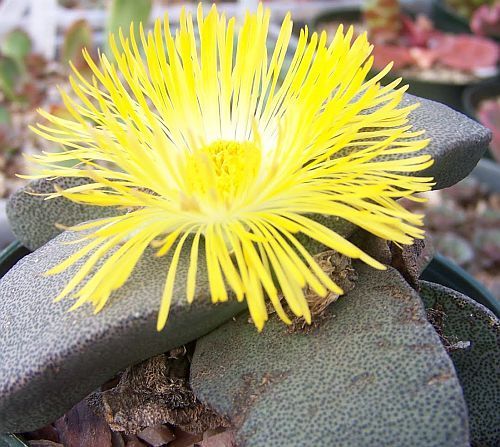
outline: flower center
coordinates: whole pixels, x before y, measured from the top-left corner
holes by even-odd
[[[253,142],[240,142],[219,140],[194,152],[189,158],[187,163],[189,178],[189,185],[191,192],[197,195],[209,196],[228,205],[231,200],[241,194],[249,187],[256,177],[261,163],[261,151]]]

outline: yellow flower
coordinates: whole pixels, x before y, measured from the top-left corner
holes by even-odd
[[[370,80],[365,80],[372,65],[371,47],[364,34],[353,41],[353,31],[339,28],[330,45],[326,35],[302,31],[288,71],[282,68],[293,28],[289,14],[284,20],[273,51],[266,49],[270,15],[260,4],[255,14],[247,14],[240,28],[213,7],[205,17],[200,6],[195,24],[190,14],[182,13],[179,28],[173,35],[167,17],[147,34],[140,28],[140,39],[109,36],[114,62],[101,54],[96,65],[85,51],[84,55],[95,77],[90,82],[76,71],[70,82],[77,98],[61,93],[72,120],[40,112],[51,124],[38,126],[36,131],[51,141],[61,143],[67,150],[33,157],[40,169],[33,177],[90,177],[90,184],[55,192],[51,197],[61,196],[88,205],[122,207],[123,215],[75,226],[73,230],[87,230],[85,247],[47,273],[57,274],[84,257],[86,261],[57,298],[74,295],[75,307],[91,301],[99,312],[113,292],[125,283],[147,246],[158,247],[158,257],[173,252],[159,309],[158,330],[163,328],[167,320],[180,253],[187,249],[190,257],[186,299],[193,302],[198,262],[206,262],[212,302],[228,301],[231,290],[239,301],[246,300],[253,321],[260,330],[267,319],[265,299],[269,299],[283,321],[290,322],[280,302],[281,294],[293,313],[310,321],[310,312],[302,290],[307,286],[320,296],[342,290],[327,277],[296,237],[299,232],[347,256],[381,269],[385,267],[338,234],[313,220],[316,214],[341,217],[382,238],[405,245],[422,236],[422,216],[412,214],[395,201],[431,189],[431,179],[411,175],[433,164],[430,156],[414,154],[429,143],[410,129],[407,117],[414,107],[400,107],[405,88],[398,88],[399,80],[383,88],[379,83],[390,67]],[[77,167],[66,167],[62,161],[80,159]],[[205,257],[198,256],[204,245]],[[199,43],[194,35],[198,26]]]

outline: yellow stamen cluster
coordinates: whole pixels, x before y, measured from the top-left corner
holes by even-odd
[[[100,311],[113,292],[125,283],[147,247],[157,247],[157,256],[171,255],[163,296],[159,305],[158,330],[166,325],[181,252],[190,255],[185,298],[191,303],[195,297],[198,264],[205,262],[212,302],[227,301],[233,293],[237,300],[246,300],[253,320],[260,330],[268,318],[266,300],[270,301],[283,321],[290,322],[280,300],[282,295],[293,313],[310,321],[310,311],[303,292],[306,287],[321,296],[342,292],[322,270],[297,237],[300,233],[352,258],[360,259],[376,268],[385,267],[332,230],[314,220],[317,215],[343,218],[382,238],[406,245],[423,236],[422,217],[405,210],[396,200],[430,189],[432,179],[413,175],[433,164],[430,156],[417,153],[428,144],[407,123],[413,107],[400,106],[405,88],[398,88],[399,80],[384,87],[378,83],[390,68],[367,80],[372,64],[371,47],[364,34],[354,40],[351,28],[345,34],[341,26],[331,41],[326,36],[302,30],[287,70],[283,68],[293,28],[289,14],[284,20],[273,50],[268,50],[269,12],[260,5],[255,14],[247,14],[240,27],[213,8],[205,16],[200,5],[196,20],[182,12],[178,29],[173,33],[167,16],[147,34],[140,26],[139,37],[110,36],[113,61],[101,54],[96,64],[87,52],[83,54],[94,75],[90,80],[76,71],[70,79],[74,95],[61,94],[71,118],[42,113],[49,125],[39,124],[34,131],[65,148],[61,151],[32,157],[40,169],[32,177],[88,177],[91,183],[57,192],[48,197],[62,196],[79,203],[96,206],[114,206],[124,210],[122,215],[77,225],[73,230],[84,231],[85,246],[49,272],[54,275],[83,260],[58,298],[74,295],[76,307],[90,301]],[[78,159],[80,164],[70,168],[63,161]]]
[[[210,202],[211,206],[222,205],[227,211],[231,208],[238,197],[242,197],[247,192],[254,181],[259,171],[261,160],[261,149],[251,142],[217,141],[207,146],[193,152],[187,160],[185,175],[188,180],[186,190],[181,192],[188,197],[193,210],[200,210],[200,202],[205,203]]]

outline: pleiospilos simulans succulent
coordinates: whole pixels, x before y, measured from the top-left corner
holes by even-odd
[[[155,23],[153,30],[109,37],[112,56],[101,54],[97,63],[85,52],[84,56],[94,75],[91,79],[75,71],[71,79],[72,94],[61,92],[69,115],[64,118],[41,111],[45,121],[34,130],[65,149],[35,156],[31,183],[11,198],[7,211],[18,240],[34,252],[21,260],[0,282],[0,432],[23,432],[48,424],[126,367],[196,340],[189,384],[198,402],[214,410],[231,425],[240,446],[379,445],[466,446],[472,440],[493,441],[500,425],[494,415],[478,432],[478,405],[466,407],[467,397],[489,402],[486,392],[465,393],[473,376],[458,374],[438,334],[427,320],[420,296],[391,264],[390,254],[423,238],[422,217],[401,207],[399,197],[420,200],[419,193],[452,185],[468,174],[488,145],[490,134],[485,128],[445,106],[408,95],[399,80],[385,86],[381,83],[390,66],[369,80],[372,47],[364,34],[354,40],[351,31],[340,28],[332,39],[302,30],[287,69],[283,68],[292,32],[291,16],[285,17],[273,51],[267,49],[270,13],[261,6],[239,23],[212,8],[205,16],[200,5],[197,20],[182,12],[178,30],[172,33],[168,17]],[[476,312],[493,323],[484,330],[499,335],[494,316],[479,305]],[[491,357],[497,348],[491,343],[482,352]]]

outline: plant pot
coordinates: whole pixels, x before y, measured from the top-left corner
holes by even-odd
[[[471,177],[472,176],[487,186],[489,190],[496,193],[500,193],[500,165],[495,162],[490,160],[482,159],[474,169],[471,173]]]
[[[481,101],[498,96],[500,96],[500,77],[495,77],[470,86],[464,90],[462,99],[463,103],[463,107],[467,115],[477,120],[477,109]]]
[[[438,29],[448,32],[455,33],[471,33],[468,20],[464,17],[458,14],[453,10],[447,6],[443,0],[433,0],[431,18]]]
[[[18,241],[14,241],[4,249],[0,253],[0,278],[4,276],[15,264],[25,256],[31,252],[28,249],[22,246]]]
[[[411,77],[404,77],[403,82],[408,84],[409,88],[408,92],[414,95],[436,101],[445,104],[458,111],[464,112],[462,97],[464,91],[468,84],[463,84],[428,81]],[[356,22],[361,20],[361,12],[360,8],[344,7],[339,7],[330,10],[319,15],[310,22],[313,29],[317,29],[320,24],[333,20],[337,21]],[[384,86],[402,76],[395,72],[391,72],[381,81]],[[374,75],[373,71],[369,74]]]
[[[409,93],[445,104],[454,109],[461,112],[464,112],[461,97],[467,85],[426,81],[413,78],[406,77],[402,80],[409,85]],[[383,84],[385,85],[400,77],[397,73],[391,72],[383,78]]]

